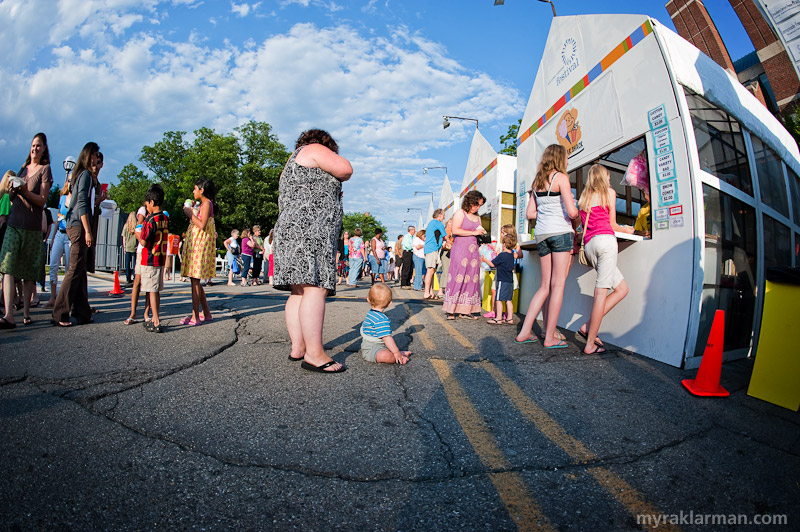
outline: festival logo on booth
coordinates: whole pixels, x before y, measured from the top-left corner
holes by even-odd
[[[562,65],[556,77],[556,86],[560,85],[573,72],[579,67],[580,63],[577,52],[577,41],[573,38],[569,38],[564,41],[561,50],[561,57]]]
[[[581,138],[581,127],[577,120],[578,112],[577,108],[573,108],[564,112],[560,118],[556,130],[557,141],[567,150],[568,158],[583,151],[583,144]]]

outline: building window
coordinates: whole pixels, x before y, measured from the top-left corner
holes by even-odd
[[[794,251],[795,263],[795,267],[800,267],[800,234],[796,233],[794,234],[795,240]]]
[[[796,173],[792,169],[787,167],[787,174],[789,182],[789,187],[793,209],[793,220],[795,224],[800,225],[800,181]]]
[[[617,223],[623,225],[627,224],[633,226],[641,208],[647,201],[643,190],[626,184],[623,180],[631,160],[638,156],[643,158],[649,171],[645,138],[641,137],[598,158],[598,159],[569,172],[569,176],[573,193],[577,199],[580,195],[588,178],[588,171],[592,164],[598,163],[604,166],[609,170],[611,187],[617,194],[616,210],[617,216]]]
[[[725,310],[724,351],[748,348],[752,331],[755,305],[757,280],[757,241],[755,208],[704,183],[703,189],[705,216],[705,244],[703,294],[695,357],[703,354],[716,309]]]
[[[783,171],[783,166],[780,159],[774,151],[763,143],[760,138],[750,135],[752,140],[756,171],[758,175],[759,187],[761,195],[761,201],[774,209],[788,218],[789,214],[787,195]]]
[[[735,119],[700,96],[685,89],[686,98],[689,107],[696,139],[699,159],[701,169],[734,186],[749,195],[753,195],[752,183],[741,126]]]
[[[764,229],[764,264],[765,268],[772,267],[791,267],[792,260],[791,237],[790,229],[785,225],[779,222],[767,215],[763,215]]]

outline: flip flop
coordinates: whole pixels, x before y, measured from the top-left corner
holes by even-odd
[[[455,316],[456,315],[448,314],[446,317],[446,319],[450,321],[454,321],[456,319]]]
[[[606,349],[603,348],[598,346],[594,352],[588,353],[584,351],[581,352],[585,355],[590,355],[601,354],[606,352]]]
[[[186,325],[195,326],[199,324],[201,322],[197,321],[193,321],[192,319],[192,315],[185,317],[181,319],[179,323],[182,325]]]
[[[488,324],[496,325],[500,325],[504,324],[504,321],[502,320],[494,319],[490,319],[485,322]]]
[[[526,340],[520,341],[515,338],[514,341],[515,343],[520,344],[535,343],[539,340],[535,337],[533,337],[531,338]]]
[[[595,342],[593,343],[599,347],[603,347],[604,345],[597,335],[595,338]],[[577,333],[578,335],[579,336],[588,341],[588,337],[587,333],[585,333],[579,330]]]
[[[337,362],[333,360],[320,366],[315,366],[305,361],[301,362],[301,367],[306,370],[314,372],[327,373],[340,373],[345,371],[347,369],[343,364],[340,369],[336,370],[326,371],[326,367],[327,368],[336,364]]]
[[[288,360],[296,362],[298,361],[302,361],[304,360],[304,356],[302,356],[298,358],[292,357],[290,353],[288,356]]]
[[[546,348],[547,349],[555,349],[566,348],[570,346],[564,341],[562,340],[557,344],[555,344],[551,346],[542,346]]]
[[[213,321],[213,316],[210,316],[206,318],[205,316],[200,316],[199,319],[200,322],[208,322]]]
[[[128,318],[123,321],[124,326],[125,325],[130,325],[138,323],[138,320],[132,318]]]
[[[55,326],[64,327],[71,327],[73,323],[69,322],[62,322],[54,320],[51,320],[51,324]]]
[[[476,320],[480,319],[478,317],[471,314],[460,314],[457,316],[461,319]]]
[[[32,319],[29,317],[23,317],[23,323],[24,325],[28,325],[32,324]]]
[[[0,330],[4,329],[8,330],[15,329],[17,325],[14,323],[9,322],[4,318],[0,317]]]

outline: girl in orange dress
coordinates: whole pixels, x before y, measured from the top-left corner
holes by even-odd
[[[190,221],[181,270],[181,275],[189,278],[191,282],[192,304],[192,314],[181,319],[180,323],[186,325],[196,325],[204,321],[211,321],[212,317],[203,288],[199,282],[203,279],[209,279],[215,277],[215,261],[216,233],[213,208],[212,202],[216,195],[216,187],[210,179],[202,178],[196,181],[193,193],[195,199],[201,202],[200,207],[196,210],[189,206],[183,208]],[[202,306],[202,316],[200,313]]]

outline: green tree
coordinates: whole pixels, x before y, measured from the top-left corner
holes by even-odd
[[[795,112],[785,113],[782,118],[783,125],[792,135],[796,143],[800,144],[800,105],[795,110]]]
[[[506,134],[501,136],[500,138],[503,148],[500,152],[501,153],[513,156],[517,156],[517,137],[521,123],[521,119],[519,119],[516,124],[510,125]]]
[[[54,183],[50,190],[47,201],[45,206],[49,208],[57,208],[59,203],[60,197],[61,188]]]
[[[131,163],[122,168],[118,176],[118,183],[115,185],[110,185],[108,191],[109,197],[115,201],[122,212],[129,212],[137,210],[142,204],[146,192],[153,182],[147,175]]]
[[[356,227],[360,227],[363,233],[362,238],[366,241],[374,237],[377,228],[381,229],[388,240],[390,235],[386,235],[386,229],[384,225],[370,214],[366,213],[358,213],[352,212],[346,213],[343,217],[343,231],[346,230],[352,235]]]
[[[153,182],[161,184],[165,192],[165,208],[170,214],[170,228],[173,233],[183,232],[189,224],[183,212],[183,200],[193,198],[194,183],[200,178],[210,178],[218,187],[216,226],[221,241],[233,228],[242,229],[259,223],[266,232],[275,222],[277,218],[278,179],[289,154],[273,133],[270,124],[252,121],[237,128],[234,133],[221,134],[204,127],[193,132],[194,138],[190,144],[185,138],[186,132],[172,131],[164,133],[163,138],[151,146],[143,146],[140,159],[147,173],[133,164],[126,165],[118,175],[119,183],[109,188],[110,195],[125,212],[139,207],[146,191]]]

